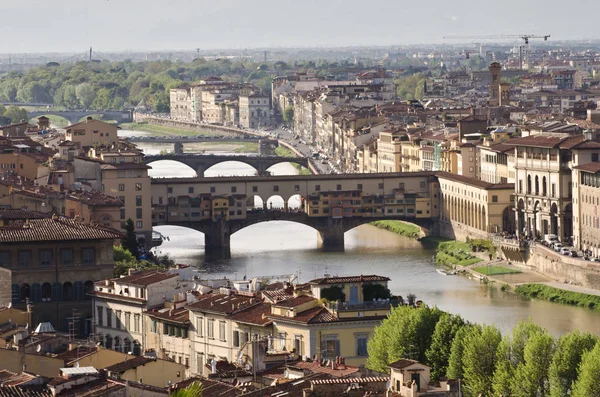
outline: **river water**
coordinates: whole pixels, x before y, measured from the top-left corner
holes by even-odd
[[[169,239],[156,249],[157,253],[168,253],[176,262],[192,265],[190,272],[198,272],[205,278],[227,277],[238,280],[244,277],[297,275],[302,283],[326,274],[335,275],[377,274],[391,278],[389,286],[393,294],[404,296],[412,293],[429,305],[436,305],[443,310],[458,314],[469,321],[494,325],[507,333],[517,322],[530,318],[557,336],[576,329],[600,334],[600,312],[521,297],[517,294],[502,292],[496,285],[486,285],[462,276],[444,276],[437,273],[431,260],[433,253],[418,242],[366,224],[345,233],[345,253],[324,253],[317,248],[317,232],[307,226],[288,222],[268,222],[245,228],[231,236],[231,259],[209,262],[204,259],[204,237],[202,233],[181,227],[163,226],[154,228]],[[152,164],[151,175],[166,177],[194,176],[193,170],[177,163],[169,162],[157,162]],[[254,169],[236,161],[215,166],[206,172],[206,177],[222,175],[253,175]],[[154,143],[144,143],[137,145],[147,153],[158,153],[162,150],[172,150],[170,146]],[[280,164],[269,169],[274,173],[282,175],[294,174],[298,171],[290,164]],[[232,154],[226,151],[204,149],[207,153]],[[274,206],[281,204],[274,201]]]

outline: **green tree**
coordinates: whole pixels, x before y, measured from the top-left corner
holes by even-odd
[[[509,395],[514,388],[514,380],[515,372],[518,366],[524,363],[525,359],[525,347],[532,335],[544,332],[542,328],[529,320],[520,322],[512,329],[512,338],[505,337],[499,345],[497,353],[498,364],[494,373],[493,388],[497,395]]]
[[[101,88],[96,94],[96,96],[92,104],[92,108],[95,109],[100,110],[107,109],[110,107],[112,98],[111,97],[111,91],[106,88]]]
[[[480,394],[486,396],[490,394],[492,390],[492,381],[497,360],[496,351],[502,339],[500,331],[496,328],[492,326],[484,326],[481,328],[472,328],[470,332],[465,336],[463,349],[464,393],[466,397],[476,397]]]
[[[128,218],[125,225],[125,229],[126,233],[125,237],[121,240],[121,244],[124,249],[129,251],[135,258],[139,258],[139,252],[137,240],[134,223],[132,219]]]
[[[77,97],[76,91],[76,87],[73,85],[66,85],[64,89],[63,98],[63,102],[64,106],[68,109],[75,109],[80,107],[80,103]]]
[[[450,379],[463,379],[464,377],[463,357],[465,345],[465,339],[468,334],[472,332],[471,328],[479,328],[479,325],[465,325],[457,331],[451,345],[446,377]]]
[[[4,113],[3,116],[10,119],[12,124],[13,123],[17,123],[23,121],[27,121],[28,119],[28,115],[26,110],[15,106],[9,106]]]
[[[583,355],[578,372],[579,372],[577,380],[574,384],[572,395],[572,397],[595,397],[600,396],[600,343],[596,343],[594,348]]]
[[[94,89],[91,84],[87,83],[82,83],[76,86],[76,95],[79,102],[81,106],[85,109],[89,109],[94,101],[96,94]]]
[[[170,394],[170,397],[202,397],[203,395],[203,385],[199,382],[193,382],[191,385],[184,389],[179,389]]]
[[[426,360],[425,353],[431,341],[435,326],[442,313],[439,309],[435,308],[422,307],[416,308],[408,306],[400,306],[393,309],[387,318],[383,321],[381,325],[375,328],[374,335],[368,342],[368,356],[366,366],[371,369],[380,372],[387,372],[389,364],[402,358],[411,358],[422,362]]]
[[[583,354],[592,349],[597,342],[597,337],[588,333],[581,334],[578,330],[574,332],[564,335],[558,340],[556,348],[549,371],[550,397],[560,397],[570,395],[573,385],[577,378],[577,373]]]
[[[457,333],[465,324],[464,320],[459,315],[454,315],[444,312],[441,316],[435,327],[430,346],[426,352],[427,362],[432,368],[431,375],[432,379],[437,380],[446,375],[453,341]]]
[[[528,340],[524,350],[524,362],[517,366],[515,373],[514,381],[512,385],[512,395],[518,397],[528,397],[547,396],[549,389],[549,382],[548,371],[551,363],[554,350],[554,338],[545,331],[532,334]]]
[[[288,124],[293,122],[294,116],[294,107],[290,105],[289,105],[284,109],[283,114],[283,120]]]

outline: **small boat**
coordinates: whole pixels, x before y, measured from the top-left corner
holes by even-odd
[[[454,270],[447,270],[438,268],[438,269],[435,270],[440,274],[446,276],[451,275],[455,275],[458,273]]]

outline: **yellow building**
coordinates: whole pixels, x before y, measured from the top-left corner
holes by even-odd
[[[89,116],[87,120],[82,122],[71,125],[66,128],[65,136],[66,140],[78,143],[83,147],[106,146],[118,143],[117,133],[118,129],[116,125],[93,119]]]
[[[132,382],[137,382],[156,387],[165,387],[171,384],[177,383],[185,379],[185,366],[172,361],[156,359],[141,356],[139,357],[132,357],[124,361],[105,368],[109,377]]]
[[[406,131],[402,130],[397,131],[383,131],[381,132],[377,141],[377,152],[378,172],[402,172],[402,141],[407,142],[408,138]]]

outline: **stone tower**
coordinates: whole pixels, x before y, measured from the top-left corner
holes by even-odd
[[[490,95],[489,106],[500,106],[500,86],[501,70],[501,66],[498,62],[494,62],[489,65],[490,77]]]

